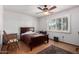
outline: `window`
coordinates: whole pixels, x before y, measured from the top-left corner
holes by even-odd
[[[70,17],[68,16],[65,16],[61,17],[49,20],[48,23],[48,31],[52,31],[61,32],[70,32]]]

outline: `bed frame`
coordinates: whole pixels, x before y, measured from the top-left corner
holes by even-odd
[[[34,31],[34,27],[21,27],[20,29],[20,38],[24,43],[25,41],[25,45],[26,43],[30,48],[32,51],[32,48],[40,44],[40,43],[44,43],[46,40],[48,44],[49,41],[48,38],[48,35],[47,35],[36,37],[31,38],[30,44],[29,42],[28,44],[28,39],[27,39],[22,36],[21,35],[23,33],[30,31]]]
[[[33,31],[34,33],[34,27],[21,27],[20,30],[20,34],[30,31]]]

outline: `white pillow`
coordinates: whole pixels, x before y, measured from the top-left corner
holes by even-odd
[[[22,35],[29,34],[34,34],[36,32],[29,31],[24,33],[20,34]]]
[[[7,42],[9,43],[18,42],[18,40],[16,39],[11,39]]]

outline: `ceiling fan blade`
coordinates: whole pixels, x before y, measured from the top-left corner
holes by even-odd
[[[56,8],[56,6],[54,6],[50,8],[49,11]]]
[[[43,10],[42,8],[38,7],[37,6],[38,9]]]

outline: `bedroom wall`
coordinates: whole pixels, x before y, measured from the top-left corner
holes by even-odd
[[[66,10],[60,12],[50,16],[39,18],[40,19],[39,23],[40,23],[39,27],[40,25],[39,29],[42,30],[46,30],[47,28],[47,22],[50,18],[51,19],[61,16],[66,15],[70,15],[71,19],[70,18],[71,24],[70,22],[71,28],[71,33],[64,33],[52,32],[48,32],[49,36],[49,38],[53,39],[54,36],[58,36],[60,41],[66,42],[69,43],[76,45],[78,45],[79,47],[79,33],[78,35],[79,29],[79,6],[77,7],[76,7]],[[64,39],[63,37],[64,35]]]
[[[3,7],[4,6],[0,5],[0,49],[1,51],[2,41],[2,35],[1,37],[2,33],[2,28],[3,26],[2,25],[3,21],[2,23],[3,17]]]
[[[37,26],[38,21],[36,17],[35,19],[35,17],[24,14],[19,13],[11,11],[5,10],[4,11],[4,18],[3,22],[4,22],[3,26],[5,31],[8,33],[18,33],[19,35],[20,30],[19,32],[21,26],[22,27],[35,27],[36,32],[37,30],[38,24]]]

